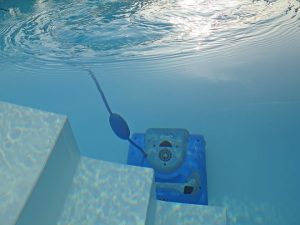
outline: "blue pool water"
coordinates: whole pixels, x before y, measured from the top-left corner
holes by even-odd
[[[229,224],[244,225],[300,225],[300,196],[298,188],[300,184],[300,66],[300,7],[300,0],[275,0],[267,1],[255,0],[142,0],[82,0],[78,1],[34,0],[0,0],[0,23],[0,100],[68,115],[82,155],[122,163],[126,162],[128,143],[117,139],[109,127],[108,114],[92,81],[84,69],[89,68],[96,74],[106,94],[113,111],[121,113],[129,124],[132,132],[143,132],[150,127],[180,127],[188,129],[192,133],[204,135],[207,143],[207,167],[209,204],[228,207]]]

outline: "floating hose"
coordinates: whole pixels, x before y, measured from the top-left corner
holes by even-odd
[[[89,69],[86,69],[93,80],[100,94],[104,104],[109,114],[109,122],[111,127],[114,132],[119,138],[124,140],[128,140],[130,144],[131,144],[141,151],[142,154],[146,157],[147,157],[147,155],[143,149],[131,139],[130,138],[130,131],[126,121],[118,114],[112,112],[104,93],[94,73]]]

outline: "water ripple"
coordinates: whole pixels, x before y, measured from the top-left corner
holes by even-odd
[[[241,41],[254,38],[258,40],[263,39],[272,34],[280,27],[285,26],[284,32],[277,32],[283,39],[288,33],[296,32],[299,19],[300,0],[270,0],[266,1],[258,0],[163,0],[159,1],[153,0],[144,1],[136,0],[109,0],[99,1],[95,0],[67,1],[62,2],[49,0],[43,1],[32,1],[31,6],[23,10],[23,6],[11,8],[5,8],[0,4],[0,8],[6,9],[0,11],[0,62],[11,62],[22,68],[44,68],[60,65],[61,69],[67,69],[62,65],[79,65],[86,66],[110,62],[115,62],[131,60],[153,60],[174,59],[175,64],[182,58],[191,57],[198,54],[213,54],[221,48],[226,49]],[[258,45],[263,43],[257,41]]]

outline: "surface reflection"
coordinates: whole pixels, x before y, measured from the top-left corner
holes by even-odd
[[[195,0],[129,1],[107,1],[83,0],[78,2],[70,1],[63,2],[50,0],[46,1],[39,0],[28,4],[20,3],[19,6],[0,3],[0,7],[18,13],[8,13],[4,9],[0,14],[0,31],[2,35],[0,39],[1,61],[9,60],[24,67],[35,67],[39,60],[45,67],[59,64],[86,65],[132,60],[159,60],[172,58],[175,64],[185,57],[192,57],[198,54],[218,51],[221,48],[228,48],[235,44],[248,39],[262,39],[267,35],[271,35],[279,26],[284,25],[286,32],[295,31],[300,3],[295,0],[259,1],[241,0],[243,1]]]

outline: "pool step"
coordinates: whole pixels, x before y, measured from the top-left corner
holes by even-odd
[[[0,102],[0,224],[11,225],[54,225],[60,214],[65,196],[65,192],[69,189],[76,166],[79,159],[79,154],[69,125],[66,117],[33,109],[2,102]]]
[[[222,207],[199,205],[186,204],[160,201],[157,201],[156,216],[155,225],[183,225],[187,224],[192,225],[226,225],[227,219],[226,213],[226,209]]]
[[[67,117],[0,102],[0,224],[13,225],[102,225],[180,225],[187,224],[226,225],[226,212],[223,208],[156,201],[155,189],[153,170],[151,169],[101,161],[80,156]]]
[[[155,210],[155,206],[156,202],[153,183],[153,169],[142,168],[113,163],[81,157],[79,165],[74,177],[72,185],[68,194],[63,212],[57,225],[90,225],[139,225],[153,225],[153,221]]]

